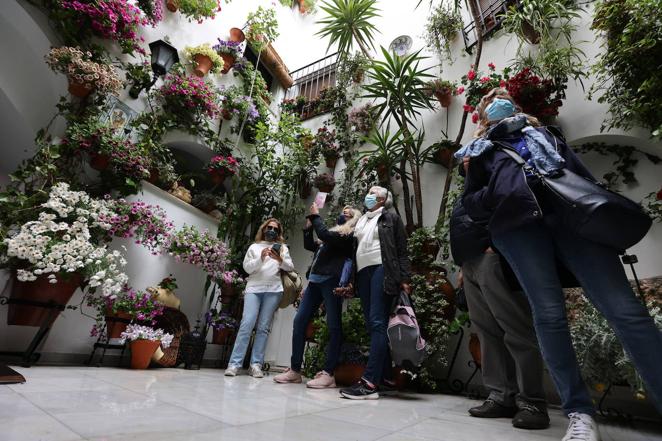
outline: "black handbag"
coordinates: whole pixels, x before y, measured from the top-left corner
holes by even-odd
[[[652,219],[639,204],[567,169],[562,169],[553,175],[544,175],[529,165],[513,149],[501,148],[527,172],[536,176],[551,197],[548,198],[559,218],[561,226],[585,239],[611,247],[621,252],[636,244],[646,235],[652,224]]]

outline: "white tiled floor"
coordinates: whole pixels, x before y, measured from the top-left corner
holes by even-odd
[[[552,411],[552,426],[549,430],[532,432],[513,429],[508,420],[483,420],[469,417],[466,410],[478,402],[454,396],[408,394],[376,401],[358,402],[340,399],[337,390],[309,390],[301,385],[276,385],[269,376],[260,380],[243,375],[235,378],[225,378],[221,370],[209,369],[194,371],[171,369],[139,371],[109,368],[57,367],[34,367],[29,369],[17,368],[28,380],[24,385],[0,386],[0,441],[71,441],[80,439],[103,441],[328,441],[378,440],[383,441],[559,441],[565,431],[565,418],[557,411]],[[602,425],[603,441],[662,441],[662,427],[634,430],[630,428]]]

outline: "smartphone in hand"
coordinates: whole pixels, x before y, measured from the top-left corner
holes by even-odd
[[[280,254],[281,247],[281,243],[274,243],[271,248],[276,254]]]
[[[320,210],[324,207],[325,203],[328,193],[324,192],[318,192],[315,198],[315,203]]]

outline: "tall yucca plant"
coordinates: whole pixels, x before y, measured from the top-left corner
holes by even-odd
[[[408,160],[414,189],[414,198],[418,221],[414,223],[408,184],[403,180],[403,189],[407,226],[410,231],[417,226],[423,226],[423,217],[422,196],[419,169],[414,153],[416,146],[416,140],[412,133],[416,131],[417,122],[423,109],[432,109],[430,98],[426,93],[427,86],[426,81],[434,76],[428,73],[429,68],[420,68],[420,62],[426,58],[420,55],[420,51],[404,57],[400,57],[390,53],[385,48],[381,47],[381,51],[384,57],[384,61],[372,61],[368,75],[371,80],[369,84],[363,86],[364,92],[363,98],[375,99],[375,109],[381,117],[381,125],[388,124],[392,117],[399,126],[404,150],[400,168],[404,171]]]
[[[357,44],[365,56],[370,58],[369,48],[374,48],[374,34],[379,31],[369,20],[379,16],[379,10],[374,6],[377,0],[332,0],[319,7],[328,14],[327,18],[318,21],[323,27],[316,35],[331,38],[327,50],[337,43],[339,53],[343,56],[350,54],[353,47]]]

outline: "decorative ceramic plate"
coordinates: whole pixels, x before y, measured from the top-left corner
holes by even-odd
[[[399,56],[405,56],[411,47],[412,47],[413,41],[411,37],[407,35],[402,35],[393,40],[390,45],[389,48],[392,52]]]

